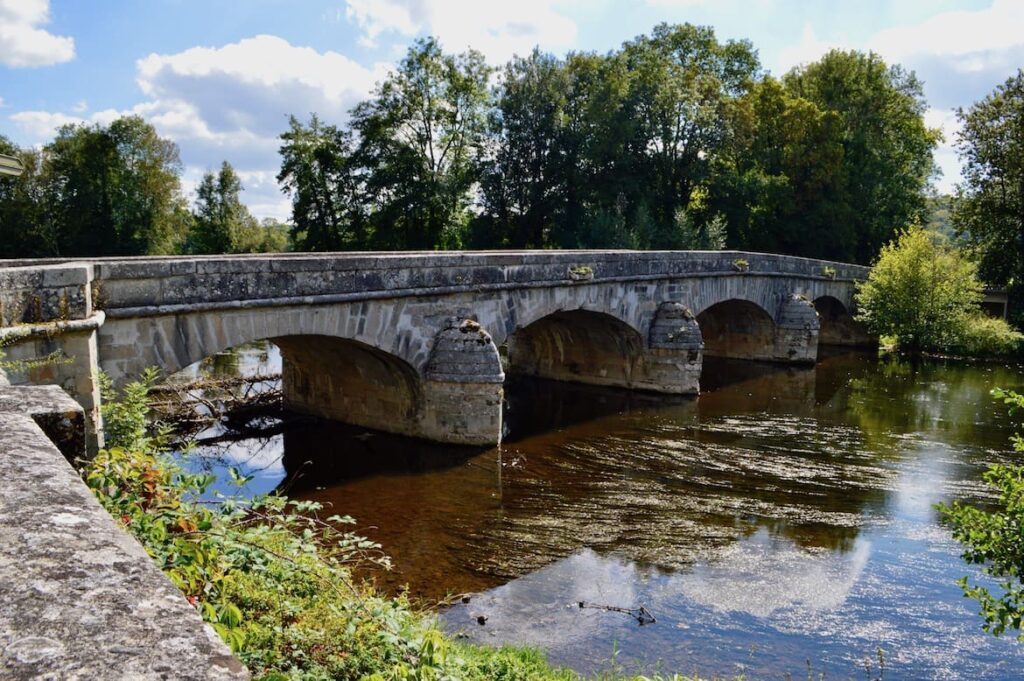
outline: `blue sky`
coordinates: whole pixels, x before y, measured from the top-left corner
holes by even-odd
[[[608,50],[663,21],[713,25],[720,38],[746,38],[754,42],[765,68],[777,75],[834,47],[870,49],[917,72],[925,83],[929,124],[943,129],[948,139],[935,158],[944,172],[937,185],[947,191],[958,178],[959,167],[950,145],[957,128],[952,111],[979,99],[1024,65],[1024,0],[874,0],[818,2],[803,0],[151,0],[0,0],[0,133],[25,146],[45,143],[62,122],[107,121],[123,113],[138,113],[179,144],[189,190],[203,171],[229,159],[242,174],[246,200],[258,216],[288,217],[288,205],[273,179],[278,167],[277,140],[289,113],[304,116],[314,110],[331,122],[343,122],[348,109],[366,95],[417,35],[435,34],[451,52],[474,46],[496,64],[536,46],[561,54],[571,50]]]

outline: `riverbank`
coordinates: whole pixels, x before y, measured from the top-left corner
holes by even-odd
[[[583,678],[571,670],[551,666],[537,649],[506,646],[494,648],[465,642],[441,632],[431,614],[415,609],[407,598],[382,596],[371,583],[354,579],[353,571],[368,565],[389,566],[379,547],[347,530],[352,519],[334,516],[322,519],[319,503],[290,501],[280,496],[264,497],[242,507],[229,499],[214,504],[201,502],[212,476],[186,473],[167,457],[132,445],[144,444],[157,451],[160,443],[147,439],[100,452],[83,470],[84,478],[104,508],[140,541],[152,558],[257,679],[431,679],[568,681]],[[600,679],[649,678],[624,674],[613,665]],[[679,681],[697,676],[659,675],[650,678]]]

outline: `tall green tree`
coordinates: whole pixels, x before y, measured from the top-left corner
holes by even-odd
[[[707,181],[712,163],[729,138],[730,130],[725,111],[728,102],[749,90],[760,67],[756,53],[748,41],[719,42],[710,27],[660,24],[647,36],[641,36],[624,45],[620,58],[624,60],[629,74],[629,88],[625,104],[628,120],[625,174],[642,194],[633,199],[646,215],[647,224],[639,224],[641,246],[651,248],[679,248],[682,244],[682,235],[677,228],[676,216],[680,209],[690,208],[695,194]]]
[[[46,209],[45,188],[41,178],[42,166],[42,155],[35,150],[19,148],[5,137],[0,136],[0,153],[19,158],[24,166],[24,172],[18,177],[0,175],[0,258],[44,256],[54,252],[54,238],[50,217]]]
[[[173,142],[159,137],[153,127],[136,115],[116,119],[109,125],[68,125],[60,129],[55,140],[44,147],[42,171],[46,208],[52,222],[47,231],[52,236],[47,248],[51,255],[137,255],[175,252],[182,240],[188,223],[179,181],[181,167],[177,147]]]
[[[816,62],[797,68],[785,75],[783,82],[789,93],[813,103],[823,112],[834,112],[840,119],[842,131],[842,194],[837,197],[836,215],[842,217],[852,234],[852,243],[835,256],[843,260],[868,263],[901,226],[926,220],[926,191],[933,168],[932,153],[941,136],[939,131],[927,128],[923,118],[926,107],[921,83],[914,74],[896,66],[889,66],[875,53],[833,50]]]
[[[506,66],[495,96],[495,104],[490,117],[490,132],[480,164],[483,214],[474,227],[475,242],[484,246],[506,246],[516,248],[542,248],[549,244],[557,213],[564,200],[565,183],[562,145],[568,78],[564,63],[552,56],[535,49],[527,58],[514,57]]]
[[[416,41],[396,70],[379,85],[371,98],[352,110],[352,126],[360,141],[356,154],[358,166],[365,175],[364,186],[370,209],[374,244],[386,248],[449,248],[460,247],[470,220],[470,191],[476,180],[476,164],[486,128],[489,95],[487,85],[491,72],[480,53],[471,51],[458,55],[444,54],[435,38]]]
[[[198,254],[217,254],[243,252],[242,243],[243,233],[252,227],[255,222],[240,197],[242,186],[240,179],[229,162],[224,161],[216,174],[211,171],[206,172],[196,190],[197,198],[187,245],[188,251]]]
[[[713,162],[708,201],[714,209],[724,215],[729,226],[729,245],[736,248],[842,260],[855,249],[856,238],[843,188],[843,130],[838,114],[822,110],[812,102],[787,92],[780,82],[769,76],[755,85],[747,95],[734,101],[727,112],[733,135],[723,152]]]
[[[277,178],[282,190],[292,199],[292,216],[291,239],[298,250],[313,251],[352,250],[367,245],[366,197],[361,175],[353,159],[353,142],[351,132],[322,122],[314,113],[306,125],[291,116],[288,130],[281,135],[282,168]]]
[[[957,142],[957,147],[963,166],[963,182],[959,188],[953,204],[953,219],[956,229],[979,252],[982,277],[990,284],[1009,287],[1017,307],[1024,301],[1024,70],[1018,70],[1017,74],[998,87],[989,95],[966,110],[960,109],[957,114],[962,126]]]

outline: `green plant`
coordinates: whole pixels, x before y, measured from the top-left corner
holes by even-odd
[[[837,272],[835,268],[830,266],[824,266],[822,269],[822,276],[833,280],[837,277]]]
[[[571,266],[568,271],[569,277],[572,281],[588,280],[593,278],[594,272],[592,267],[585,265]]]
[[[114,389],[112,382],[107,374],[100,372],[99,379],[102,402],[101,409],[105,442],[108,448],[118,447],[136,451],[163,451],[168,443],[171,431],[169,426],[151,420],[150,391],[159,379],[159,371],[151,367],[144,370],[140,378],[126,385],[120,393]]]
[[[968,318],[956,339],[950,346],[950,350],[955,354],[969,356],[1009,356],[1019,353],[1024,346],[1024,335],[1003,319],[990,317],[981,313],[977,313]]]
[[[1018,630],[1018,640],[1024,641],[1024,633],[1020,633],[1024,619],[1024,533],[1024,466],[995,464],[990,466],[983,476],[985,483],[997,493],[998,499],[991,511],[957,501],[950,505],[936,505],[944,521],[951,527],[954,538],[966,547],[962,555],[965,562],[984,566],[983,572],[999,581],[999,592],[994,593],[984,586],[974,583],[966,576],[957,581],[966,596],[979,602],[984,620],[983,629],[997,636],[1001,635],[1008,629]],[[1012,414],[1024,407],[1024,395],[1009,391],[994,389],[992,395],[1003,402]],[[1024,437],[1017,433],[1012,439],[1015,451],[1024,453]]]
[[[895,336],[900,349],[912,352],[927,351],[949,351],[972,317],[978,312],[982,289],[975,264],[965,258],[941,237],[915,226],[902,231],[897,240],[884,246],[867,280],[859,285],[856,295],[858,317],[874,334]]]
[[[738,258],[732,261],[732,266],[735,271],[740,272],[744,272],[748,271],[749,267],[749,263],[746,259]]]

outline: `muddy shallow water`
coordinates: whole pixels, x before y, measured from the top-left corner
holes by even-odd
[[[320,500],[357,519],[363,533],[384,545],[397,569],[378,577],[384,586],[435,601],[449,594],[471,593],[471,600],[441,611],[442,626],[484,643],[525,643],[545,649],[553,661],[588,673],[607,669],[614,649],[620,666],[629,671],[677,670],[712,675],[746,671],[752,678],[807,678],[809,662],[815,679],[877,678],[881,648],[885,679],[1024,679],[1024,647],[983,633],[973,603],[963,598],[954,579],[977,571],[964,565],[932,505],[953,498],[985,499],[978,475],[987,462],[1014,460],[1007,441],[1013,425],[986,393],[993,386],[1024,388],[1024,373],[1014,367],[927,364],[919,366],[857,354],[837,354],[806,370],[706,359],[700,398],[668,398],[547,382],[517,382],[507,386],[507,440],[500,448],[481,450],[445,447],[331,423],[303,422],[277,435],[200,448],[196,464],[220,473],[232,464],[256,476],[245,493],[262,493],[280,486],[296,497]],[[280,359],[272,349],[242,351],[227,372],[274,371]],[[658,621],[641,626],[627,614],[577,605],[588,604],[648,609]]]

